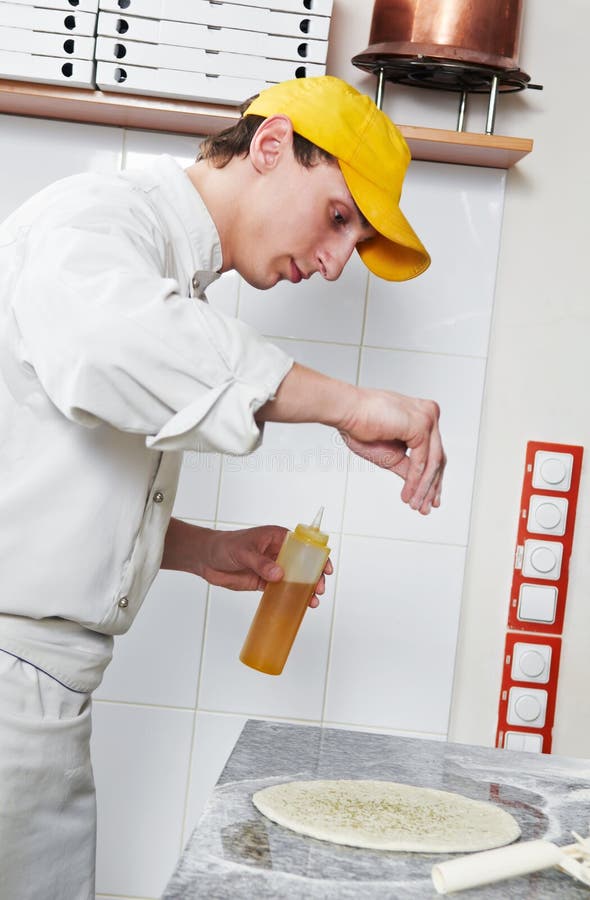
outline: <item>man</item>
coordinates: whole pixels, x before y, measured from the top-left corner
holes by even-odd
[[[340,430],[350,450],[402,476],[402,500],[424,515],[439,504],[444,460],[436,403],[346,384],[301,366],[240,321],[219,314],[205,303],[205,288],[221,273],[234,268],[250,285],[266,290],[282,279],[297,283],[316,274],[336,280],[355,248],[371,271],[391,281],[415,277],[429,265],[429,256],[397,206],[410,154],[400,134],[373,102],[336,78],[324,77],[277,84],[254,99],[236,127],[204,143],[200,159],[184,172],[167,156],[147,172],[75,176],[52,185],[23,205],[0,227],[0,401],[4,422],[0,454],[5,482],[1,500],[0,713],[0,895],[25,900],[86,900],[94,896],[95,808],[89,751],[90,697],[111,657],[113,636],[128,630],[159,567],[186,570],[233,589],[257,589],[283,575],[274,561],[286,529],[273,526],[222,533],[170,519],[183,451],[194,448],[243,455],[258,446],[264,422],[319,422]]]

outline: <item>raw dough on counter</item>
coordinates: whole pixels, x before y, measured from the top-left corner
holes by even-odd
[[[316,781],[294,781],[270,786],[254,793],[252,800],[257,809],[274,822],[298,833],[339,844],[372,849],[439,853],[480,851],[506,845],[517,839],[521,832],[516,820],[506,811],[490,802],[476,801],[456,793],[386,781],[366,780],[320,780]]]

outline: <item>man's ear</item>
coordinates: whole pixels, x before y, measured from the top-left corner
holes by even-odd
[[[285,152],[292,149],[293,141],[293,126],[291,121],[286,115],[276,114],[265,119],[255,133],[250,145],[249,156],[256,170],[262,173],[274,169],[281,157]]]

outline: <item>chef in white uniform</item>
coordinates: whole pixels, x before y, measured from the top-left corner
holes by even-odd
[[[278,84],[255,98],[234,130],[204,142],[199,160],[185,171],[167,156],[144,172],[78,175],[57,182],[29,200],[0,226],[0,460],[3,477],[0,509],[0,897],[15,900],[89,900],[94,897],[95,799],[89,751],[91,697],[111,657],[113,636],[128,630],[159,567],[181,569],[235,589],[255,589],[283,575],[274,561],[285,530],[276,526],[219,533],[170,518],[184,449],[235,454],[248,454],[260,443],[264,421],[317,421],[340,430],[350,449],[403,477],[402,500],[424,515],[439,504],[444,460],[436,403],[346,384],[301,366],[246,325],[207,306],[205,288],[230,268],[258,289],[270,288],[282,278],[296,283],[315,274],[336,280],[355,248],[374,274],[395,281],[417,276],[428,266],[430,258],[397,205],[410,154],[399,132],[371,100],[339,80],[328,76]]]

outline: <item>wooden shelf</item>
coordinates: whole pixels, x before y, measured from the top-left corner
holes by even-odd
[[[533,140],[526,138],[517,138],[504,136],[452,131],[411,126],[399,126],[411,150],[413,159],[508,169],[529,153],[533,147]]]
[[[116,92],[105,92],[6,80],[0,79],[0,113],[13,114],[175,133],[201,135],[212,134],[232,125],[240,117],[237,109],[233,107],[172,99],[147,97]],[[400,129],[407,141],[414,159],[508,169],[531,151],[534,143],[529,139],[461,132],[401,125]]]
[[[157,98],[133,95],[117,92],[108,92],[4,80],[0,79],[0,112],[80,122],[189,134],[211,134],[228,127],[240,117],[237,108],[165,98]]]

